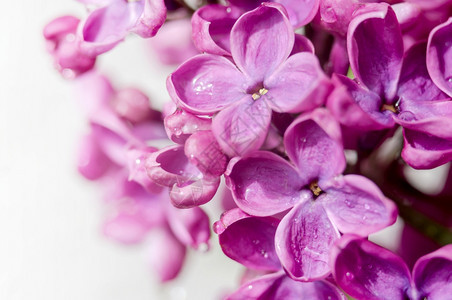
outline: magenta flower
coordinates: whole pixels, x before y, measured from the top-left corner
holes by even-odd
[[[353,80],[339,74],[332,77],[337,86],[329,97],[327,105],[342,125],[355,131],[367,132],[393,128],[396,123],[403,126],[405,142],[402,156],[407,163],[416,168],[428,168],[437,166],[452,159],[452,135],[449,130],[439,131],[435,128],[450,128],[452,124],[452,108],[448,96],[439,89],[431,79],[426,65],[426,43],[416,43],[404,54],[403,43],[399,23],[391,7],[386,4],[369,4],[359,10],[349,26],[347,43],[351,67],[357,79]],[[436,61],[432,58],[428,61]]]
[[[256,8],[264,1],[256,0],[252,0],[236,1],[230,1],[228,6],[215,4],[203,6],[195,12],[192,18],[193,36],[193,40],[196,46],[200,51],[212,54],[225,55],[230,56],[230,33],[234,24],[243,13]],[[314,17],[317,12],[320,0],[279,0],[277,1],[267,1],[281,4],[285,9],[292,25],[296,28],[301,27],[309,23]]]
[[[132,1],[126,0],[107,0],[103,1],[95,0],[82,0],[83,3],[102,7],[93,10],[83,22],[79,31],[80,39],[83,41],[82,46],[84,50],[97,55],[105,52],[111,49],[125,38],[128,33],[132,32],[137,34],[144,38],[148,38],[154,36],[163,24],[166,18],[166,8],[163,0],[136,0]]]
[[[232,159],[226,173],[226,183],[231,190],[238,207],[250,215],[259,216],[268,216],[288,210],[278,227],[275,240],[277,253],[283,267],[293,279],[304,281],[310,281],[326,277],[330,272],[328,261],[329,250],[334,241],[339,238],[339,231],[343,233],[351,232],[364,236],[377,231],[395,222],[397,211],[395,205],[383,195],[376,185],[364,177],[357,175],[340,175],[345,169],[345,159],[340,139],[339,126],[326,110],[319,109],[298,119],[286,130],[284,138],[285,147],[292,164],[270,152],[256,152],[246,157]]]
[[[358,299],[375,300],[385,299],[398,300],[409,299],[413,300],[424,299],[449,299],[452,294],[452,284],[450,277],[452,270],[452,245],[445,246],[418,259],[411,274],[405,262],[399,257],[390,251],[357,236],[351,235],[346,235],[337,241],[331,255],[331,260],[334,276],[339,286],[352,297]]]
[[[91,70],[94,66],[96,61],[96,57],[84,52],[80,47],[80,42],[76,37],[76,31],[80,21],[78,18],[71,16],[63,16],[53,20],[46,25],[43,31],[43,34],[47,42],[47,51],[53,56],[56,69],[67,79],[71,79],[87,71]]]
[[[196,56],[183,64],[168,78],[168,90],[173,99],[180,105],[192,113],[200,115],[215,115],[213,119],[212,130],[222,149],[229,155],[242,155],[258,149],[264,142],[270,124],[272,111],[283,112],[298,112],[311,109],[323,103],[323,97],[329,87],[327,78],[323,73],[315,56],[307,52],[298,53],[289,57],[294,44],[294,35],[292,27],[281,6],[265,2],[258,8],[241,16],[232,29],[230,39],[233,63],[226,58],[216,55],[204,54]]]
[[[219,241],[223,251],[227,256],[245,266],[254,270],[269,271],[274,273],[262,276],[245,283],[235,292],[226,298],[231,300],[260,299],[276,300],[279,299],[311,299],[315,300],[332,299],[345,299],[345,297],[338,288],[331,283],[325,280],[321,280],[313,282],[299,282],[295,281],[289,277],[281,270],[281,266],[275,248],[274,239],[279,220],[273,217],[254,217],[246,214],[239,209],[234,209],[225,213],[221,216],[221,220],[214,224],[214,230],[219,236]]]

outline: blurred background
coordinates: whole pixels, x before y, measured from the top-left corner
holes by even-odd
[[[2,6],[0,21],[0,247],[0,299],[16,300],[21,299],[94,299],[99,300],[172,299],[218,299],[220,295],[229,289],[233,289],[241,269],[238,264],[230,261],[221,254],[216,241],[212,240],[213,249],[207,253],[190,252],[181,275],[176,281],[163,286],[158,283],[147,263],[146,243],[139,246],[123,246],[105,238],[101,232],[103,209],[100,192],[95,183],[87,182],[77,173],[75,162],[79,139],[87,130],[87,123],[73,96],[71,81],[65,81],[53,67],[52,58],[46,53],[42,30],[46,23],[56,17],[69,13],[82,18],[85,14],[83,5],[73,0],[37,0],[33,1],[6,1]],[[116,87],[135,86],[148,93],[155,107],[161,108],[163,103],[168,100],[164,81],[173,68],[160,66],[141,38],[131,36],[125,42],[99,58],[98,65],[103,73],[109,76]],[[216,221],[219,216],[213,216],[211,222]]]

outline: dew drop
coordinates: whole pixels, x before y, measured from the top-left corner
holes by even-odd
[[[135,161],[135,162],[138,166],[141,162],[141,159],[139,158],[138,157]]]
[[[75,41],[75,37],[76,38],[74,34],[70,33],[72,34],[67,34],[65,38],[67,42],[71,42]]]
[[[248,289],[250,290],[254,288],[253,287],[252,285],[248,285]]]
[[[229,6],[226,10],[227,13],[231,13],[232,10]]]
[[[446,80],[450,83],[452,83],[452,75],[450,78],[449,76]]]
[[[197,250],[203,253],[207,252],[209,249],[209,245],[206,243],[202,243],[198,246]]]
[[[257,245],[261,242],[258,240],[253,240],[253,242],[252,240],[253,244]]]
[[[66,68],[64,69],[63,69],[61,73],[64,78],[67,79],[71,79],[75,78],[75,72],[73,70]]]
[[[352,280],[354,279],[354,275],[352,273],[348,272],[345,273],[347,274],[345,274],[347,278],[347,279]]]
[[[367,204],[365,204],[364,207],[366,210],[370,209],[370,206]]]

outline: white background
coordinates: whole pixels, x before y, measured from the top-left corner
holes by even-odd
[[[38,0],[34,1],[2,1],[0,18],[0,299],[10,300],[27,299],[93,299],[97,300],[174,299],[217,299],[222,291],[233,288],[241,269],[239,265],[220,255],[218,247],[208,254],[192,252],[180,278],[176,282],[163,286],[159,285],[146,262],[146,246],[122,246],[104,238],[101,233],[102,209],[99,192],[95,184],[86,181],[76,173],[75,160],[78,139],[86,129],[86,122],[72,96],[71,83],[64,81],[52,66],[52,61],[45,51],[45,45],[42,35],[42,27],[53,18],[65,14],[86,15],[82,5],[73,0]],[[111,52],[103,56],[99,62],[102,71],[112,77],[115,85],[121,87],[132,84],[141,88],[148,93],[155,102],[162,103],[166,101],[165,78],[171,69],[162,67],[148,55],[141,39],[132,37]],[[219,217],[213,216],[213,222]]]

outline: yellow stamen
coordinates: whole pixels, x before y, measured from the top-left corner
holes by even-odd
[[[258,100],[259,98],[269,92],[268,91],[268,90],[264,88],[260,88],[262,89],[259,89],[259,91],[253,94],[252,95],[253,100]]]
[[[394,113],[397,113],[397,110],[394,105],[384,104],[383,104],[381,108],[381,112],[382,111],[388,110]]]
[[[318,182],[316,181],[312,182],[311,182],[309,186],[310,189],[315,196],[319,196],[322,192],[321,188],[318,186]]]

